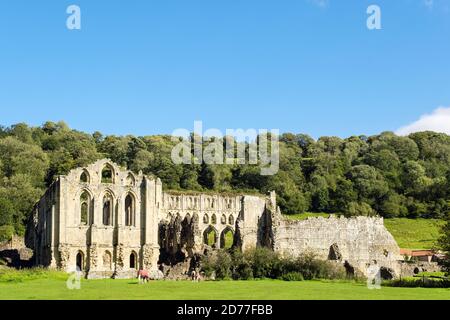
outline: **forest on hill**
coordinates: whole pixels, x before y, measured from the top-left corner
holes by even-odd
[[[336,137],[322,137],[316,140],[307,135],[286,133],[280,136],[280,171],[274,176],[262,176],[258,165],[175,165],[170,158],[174,143],[169,135],[141,136],[125,136],[103,135],[99,132],[90,134],[70,129],[64,122],[48,122],[39,127],[31,127],[22,123],[7,127],[0,127],[0,238],[12,233],[23,234],[26,220],[34,204],[58,175],[66,174],[71,169],[83,166],[105,157],[135,172],[141,171],[161,178],[165,189],[228,192],[255,192],[264,193],[275,189],[283,213],[319,212],[340,213],[350,216],[357,215],[379,215],[389,218],[395,217],[422,218],[445,218],[450,210],[450,135],[431,132],[422,132],[403,137],[387,132],[372,136],[354,136],[344,139]]]

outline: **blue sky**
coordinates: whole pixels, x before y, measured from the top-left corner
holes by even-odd
[[[275,128],[284,132],[307,133],[315,137],[326,135],[349,136],[355,134],[373,134],[409,125],[440,107],[450,107],[450,0],[239,0],[62,1],[2,0],[0,4],[0,124],[9,125],[19,122],[39,125],[48,120],[64,120],[73,128],[89,132],[98,130],[108,134],[147,134],[170,133],[177,128],[192,129],[194,120],[202,120],[205,128]],[[371,31],[366,28],[367,6],[376,3],[382,9],[382,30]],[[73,31],[66,29],[66,8],[73,3],[81,7],[82,29]]]

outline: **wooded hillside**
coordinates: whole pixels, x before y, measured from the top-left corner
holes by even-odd
[[[171,159],[171,149],[175,145],[170,136],[105,136],[98,132],[90,134],[72,130],[64,123],[47,122],[40,127],[30,127],[25,124],[19,124],[9,127],[0,127],[0,239],[12,233],[24,234],[24,222],[33,206],[45,189],[58,175],[65,174],[72,168],[84,166],[98,159],[106,157],[129,169],[155,175],[163,180],[165,189],[206,191],[247,191],[265,193],[274,189],[278,194],[281,208],[284,214],[294,214],[304,212],[337,212],[349,215],[370,215],[379,214],[385,217],[405,217],[444,218],[450,210],[450,136],[431,132],[416,133],[406,137],[400,137],[388,131],[374,136],[355,136],[344,139],[336,137],[322,137],[316,141],[307,135],[285,133],[280,138],[280,172],[273,176],[261,176],[259,167],[255,165],[174,165]]]

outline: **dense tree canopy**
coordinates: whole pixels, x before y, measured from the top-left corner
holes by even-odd
[[[33,206],[45,189],[60,175],[65,174],[73,168],[86,165],[98,159],[106,157],[136,172],[140,171],[160,177],[166,188],[202,191],[236,191],[265,193],[273,189],[278,193],[281,210],[288,215],[305,211],[342,213],[348,215],[381,215],[385,217],[406,217],[445,218],[450,210],[450,136],[432,132],[414,133],[407,137],[401,137],[387,131],[375,136],[355,136],[345,139],[334,137],[322,137],[316,140],[304,134],[285,133],[280,138],[280,171],[275,176],[262,176],[258,165],[244,164],[220,165],[198,164],[189,165],[172,163],[171,153],[175,143],[170,136],[105,136],[98,132],[88,134],[71,129],[64,123],[47,122],[40,127],[30,127],[25,124],[18,124],[7,128],[0,126],[0,225],[1,229],[20,234],[24,233],[24,223]]]

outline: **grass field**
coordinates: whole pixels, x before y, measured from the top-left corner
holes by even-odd
[[[285,215],[288,219],[297,220],[305,220],[309,218],[322,217],[327,218],[331,215],[327,213],[316,213],[306,212],[304,213],[292,215]],[[337,213],[336,215],[338,215]]]
[[[430,249],[434,247],[440,234],[440,229],[444,223],[442,220],[430,219],[417,219],[398,218],[394,219],[385,219],[385,225],[394,237],[401,248],[414,249]]]
[[[450,300],[450,289],[395,288],[384,287],[380,290],[369,290],[363,283],[323,281],[286,282],[265,280],[261,281],[242,281],[202,282],[198,283],[169,281],[153,282],[143,285],[139,285],[136,280],[82,280],[80,290],[71,290],[67,289],[65,280],[59,277],[45,279],[27,280],[20,282],[0,283],[0,300],[6,300],[10,299],[21,300],[33,299],[38,300],[90,300],[98,299],[107,300],[244,300],[379,300]]]
[[[395,218],[393,219],[385,219],[385,226],[394,237],[401,248],[410,249],[430,249],[434,247],[438,238],[439,238],[440,230],[444,222],[442,220],[432,219],[417,219]],[[303,220],[315,217],[322,217],[326,218],[330,216],[330,214],[324,213],[306,213],[286,216],[287,218],[295,220]]]

